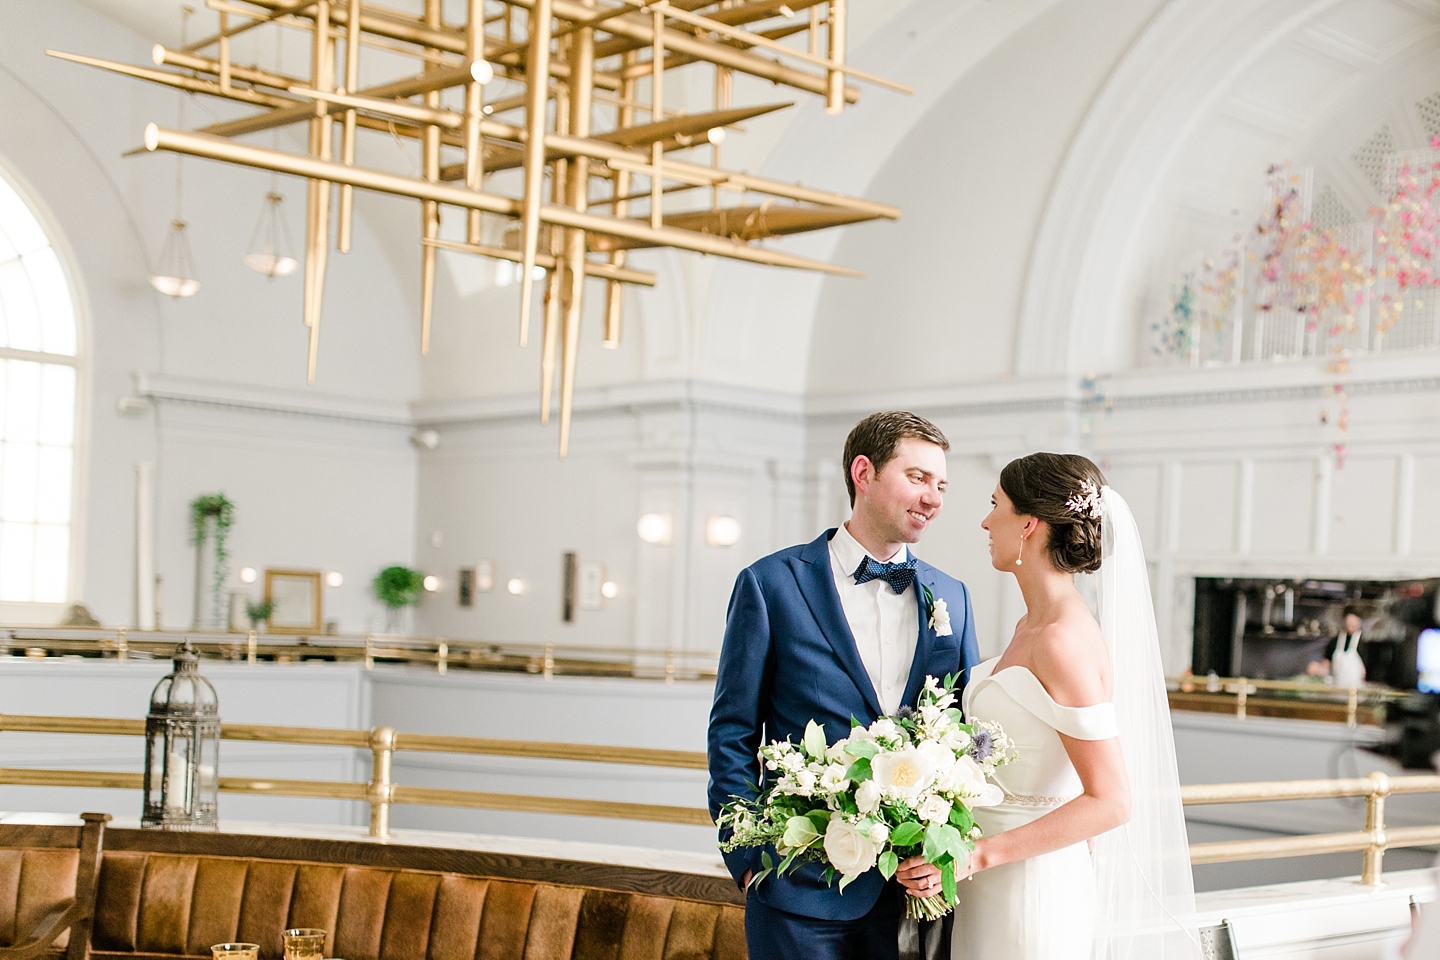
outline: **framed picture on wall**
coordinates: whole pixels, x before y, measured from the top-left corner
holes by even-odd
[[[275,570],[267,569],[265,573],[265,598],[273,606],[268,621],[268,632],[278,634],[305,635],[319,634],[323,632],[321,577],[320,571]]]

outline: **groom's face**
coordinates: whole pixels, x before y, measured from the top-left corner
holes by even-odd
[[[863,506],[874,524],[882,529],[889,542],[917,543],[941,511],[946,483],[946,460],[944,450],[936,444],[916,438],[905,438],[899,442],[895,456],[876,474],[871,466],[864,471],[869,476],[857,486],[857,508]]]

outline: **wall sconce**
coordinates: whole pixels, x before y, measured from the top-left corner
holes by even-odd
[[[726,547],[734,545],[739,541],[741,534],[741,529],[739,521],[733,517],[721,515],[712,515],[707,518],[706,525],[706,541],[708,545]]]
[[[325,581],[328,586],[337,588],[343,585],[344,579],[342,574],[337,571],[329,571],[325,577]]]
[[[518,578],[513,578],[507,582],[507,589],[510,594],[518,596],[525,591],[525,582]]]
[[[437,592],[441,586],[441,581],[439,577],[434,575],[428,575],[423,578],[422,585],[427,592]]]
[[[600,587],[600,593],[606,599],[614,599],[618,596],[619,590],[618,585],[613,581],[604,581]]]
[[[248,584],[256,582],[258,574],[255,568],[247,566],[241,568],[238,575],[241,582]]]
[[[672,541],[673,527],[673,520],[670,514],[649,513],[640,517],[637,526],[637,534],[643,542],[651,544],[668,544]]]

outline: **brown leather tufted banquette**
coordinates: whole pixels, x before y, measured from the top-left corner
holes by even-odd
[[[743,906],[728,879],[570,861],[368,843],[217,834],[184,834],[128,830],[106,830],[89,945],[95,958],[138,960],[208,957],[211,944],[233,941],[260,943],[262,959],[281,956],[281,931],[288,927],[322,927],[332,932],[325,954],[350,960],[744,960]],[[0,830],[0,853],[15,859],[42,853],[54,893],[65,894],[65,850],[6,850]],[[16,896],[12,916],[36,912],[35,899]],[[0,905],[10,889],[0,885]]]

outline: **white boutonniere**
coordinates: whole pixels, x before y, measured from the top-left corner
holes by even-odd
[[[951,636],[953,632],[947,606],[945,600],[936,598],[927,586],[921,585],[927,607],[928,625],[937,637]]]

